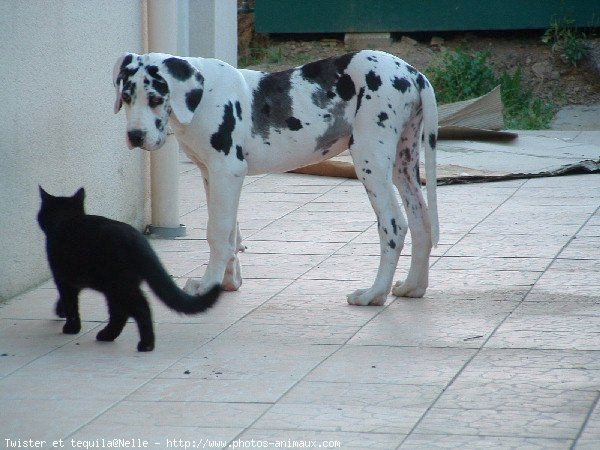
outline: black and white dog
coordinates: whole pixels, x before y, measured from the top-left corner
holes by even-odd
[[[429,255],[438,238],[435,152],[438,122],[434,91],[426,77],[401,59],[383,52],[367,50],[313,62],[287,71],[272,73],[237,69],[219,60],[176,56],[154,53],[139,55],[128,52],[115,63],[113,78],[116,91],[115,114],[124,104],[127,116],[127,143],[130,148],[159,149],[165,140],[165,126],[170,122],[182,150],[200,167],[205,183],[208,205],[207,239],[210,247],[209,263],[202,280],[189,279],[184,290],[199,294],[219,282],[227,290],[237,290],[243,281],[237,253],[243,249],[237,221],[237,212],[243,180],[246,175],[287,171],[324,160],[349,149],[359,178],[363,183],[378,220],[381,254],[377,276],[371,288],[357,290],[347,296],[348,302],[357,305],[383,305],[392,287],[393,277],[408,228],[412,237],[412,258],[409,272],[405,282],[397,282],[392,291],[395,296],[422,297],[428,285]],[[419,148],[424,145],[428,203],[424,201],[419,182]],[[399,190],[408,218],[408,225],[403,216],[394,189]]]

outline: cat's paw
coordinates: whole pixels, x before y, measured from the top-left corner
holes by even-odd
[[[60,318],[66,318],[66,315],[62,301],[59,299],[56,303],[55,307],[55,311],[56,315]]]
[[[154,343],[145,343],[142,341],[141,340],[138,344],[137,349],[140,352],[148,352],[153,350],[154,348]]]
[[[114,333],[109,330],[105,328],[97,333],[96,338],[99,341],[109,342],[114,341],[116,337]]]
[[[79,333],[81,329],[81,325],[80,320],[76,319],[71,319],[70,321],[68,318],[63,328],[63,333],[66,334],[75,334]]]

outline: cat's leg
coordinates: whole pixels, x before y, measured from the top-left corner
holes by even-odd
[[[56,315],[60,318],[66,318],[66,316],[63,304],[61,298],[59,297],[56,303],[55,307],[55,311]]]
[[[78,308],[78,296],[80,290],[65,283],[56,282],[59,293],[59,299],[56,306],[56,311],[60,318],[62,311],[62,316],[66,318],[66,321],[63,327],[63,333],[68,334],[76,334],[80,332],[81,328],[81,323]]]
[[[114,341],[119,336],[123,329],[128,318],[128,314],[122,306],[120,299],[113,296],[107,296],[109,314],[109,321],[106,327],[97,333],[96,339],[100,341]]]
[[[129,312],[137,324],[140,336],[140,340],[137,347],[139,352],[152,351],[154,348],[155,338],[154,334],[150,307],[144,295],[140,289],[136,288],[134,292],[129,294],[128,302],[129,304]]]

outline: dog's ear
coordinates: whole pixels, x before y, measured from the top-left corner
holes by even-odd
[[[114,114],[118,113],[122,106],[121,94],[122,94],[123,79],[126,73],[127,73],[126,68],[132,61],[137,55],[132,53],[123,53],[117,60],[113,68],[113,84],[116,90],[116,96],[114,106]]]
[[[175,57],[166,57],[162,62],[160,70],[160,74],[165,80],[169,88],[170,98],[170,104],[175,115],[178,121],[183,124],[189,124],[192,120],[195,112],[202,98],[204,86],[204,79],[200,72],[186,60]]]

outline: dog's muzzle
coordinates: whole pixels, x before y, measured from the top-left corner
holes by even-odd
[[[131,148],[141,147],[144,143],[146,135],[146,132],[142,130],[138,129],[133,129],[135,130],[128,131],[127,134],[128,140],[130,144]]]

